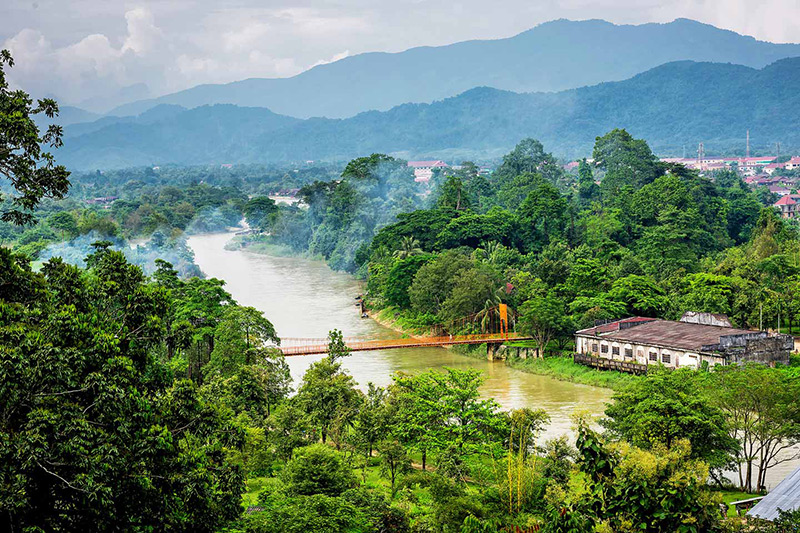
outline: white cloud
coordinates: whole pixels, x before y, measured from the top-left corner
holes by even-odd
[[[148,9],[142,7],[138,7],[128,11],[125,15],[127,26],[128,34],[122,47],[122,52],[131,51],[136,55],[143,56],[156,50],[162,41],[163,37],[162,31],[155,25],[154,16]]]
[[[47,9],[34,7],[30,0],[5,0],[0,6],[0,41],[13,52],[17,64],[9,73],[9,80],[39,96],[54,94],[64,103],[79,103],[96,109],[109,107],[126,99],[175,91],[202,83],[228,82],[250,77],[287,77],[309,68],[369,50],[397,51],[420,45],[439,45],[466,39],[507,37],[553,18],[602,18],[620,23],[663,22],[679,17],[692,18],[777,43],[800,40],[800,11],[796,0],[541,0],[534,2],[527,0],[396,0],[388,1],[360,0],[144,0],[75,0],[49,3]]]

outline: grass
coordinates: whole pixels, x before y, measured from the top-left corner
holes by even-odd
[[[431,324],[422,319],[394,307],[387,307],[380,310],[376,313],[372,310],[372,316],[374,320],[383,325],[397,331],[402,331],[404,336],[419,335],[432,335]]]
[[[559,356],[548,356],[541,359],[536,358],[520,359],[515,358],[506,360],[506,364],[511,367],[522,371],[551,377],[558,380],[618,390],[623,388],[638,379],[636,375],[610,370],[601,370],[574,363],[571,357]]]
[[[247,479],[246,484],[247,487],[245,492],[242,496],[242,504],[244,508],[251,506],[257,505],[258,501],[258,496],[268,482],[270,478],[264,477],[256,477]]]
[[[510,367],[528,373],[547,376],[557,380],[593,386],[619,390],[640,378],[632,374],[610,370],[601,370],[574,363],[570,355],[549,355],[542,359],[534,358],[523,359],[514,357],[505,360],[505,364]],[[482,359],[486,358],[486,344],[480,345],[465,345],[452,347],[455,352],[465,356]],[[531,341],[517,341],[504,344],[505,346],[531,348]],[[556,350],[553,344],[549,352],[572,354],[569,350],[563,352]]]
[[[730,517],[736,517],[737,515],[734,507],[730,505],[732,502],[762,496],[762,494],[749,493],[733,489],[725,489],[718,492],[722,495],[723,501],[728,507],[727,515]]]

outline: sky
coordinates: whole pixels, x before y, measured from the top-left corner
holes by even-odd
[[[670,21],[683,16],[772,42],[800,42],[800,0],[680,0],[672,2],[645,0],[196,0],[127,1],[123,0],[1,0],[0,11],[0,45],[11,51],[17,63],[8,76],[13,86],[25,89],[35,97],[56,96],[60,102],[100,111],[128,101],[165,94],[204,83],[224,83],[252,77],[288,77],[319,64],[367,51],[395,52],[422,45],[440,45],[465,40],[509,37],[546,21],[564,17],[575,20],[598,18],[621,24]]]

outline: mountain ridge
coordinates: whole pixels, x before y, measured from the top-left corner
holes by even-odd
[[[729,62],[759,68],[785,57],[800,56],[800,44],[771,43],[688,19],[677,19],[668,23],[649,23],[637,25],[619,25],[598,19],[579,21],[558,19],[546,22],[507,38],[488,40],[468,40],[440,46],[420,46],[397,52],[366,52],[314,67],[290,78],[250,78],[225,84],[205,84],[154,99],[135,102],[114,108],[110,115],[136,115],[159,103],[175,104],[190,108],[215,103],[231,103],[242,106],[267,107],[277,113],[302,118],[316,117],[345,118],[366,110],[386,110],[406,102],[427,103],[459,94],[475,86],[485,85],[517,92],[545,91],[554,92],[609,81],[618,81],[665,63],[678,60]]]
[[[181,164],[232,163],[320,160],[344,160],[376,151],[408,158],[431,157],[454,159],[477,157],[483,159],[501,155],[526,136],[536,137],[557,155],[570,158],[588,155],[596,137],[618,126],[649,142],[655,150],[668,154],[703,141],[708,151],[734,150],[744,146],[744,131],[751,130],[754,147],[779,141],[787,148],[800,148],[800,131],[792,126],[800,119],[800,57],[783,59],[759,70],[740,65],[683,61],[668,63],[619,82],[610,82],[554,93],[518,93],[481,86],[430,104],[404,104],[387,111],[367,111],[346,119],[313,118],[304,120],[277,114],[267,109],[220,104],[189,109],[169,108],[166,119],[151,121],[146,115],[75,134],[76,126],[66,127],[65,146],[55,153],[58,161],[79,169],[174,163]]]

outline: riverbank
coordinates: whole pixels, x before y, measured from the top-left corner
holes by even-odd
[[[397,332],[401,334],[403,338],[422,336],[431,336],[433,333],[430,327],[426,325],[414,322],[407,317],[403,316],[402,312],[392,307],[388,307],[380,310],[368,309],[368,316],[373,320],[382,326]]]
[[[297,254],[288,246],[271,243],[264,239],[259,235],[237,235],[230,239],[226,244],[224,249],[230,251],[246,251],[252,253],[282,257],[296,256]]]
[[[615,390],[621,390],[637,379],[635,375],[609,370],[601,370],[584,366],[573,362],[572,357],[568,355],[549,355],[543,358],[529,358],[525,359],[514,357],[505,358],[502,363],[511,368],[527,373],[545,376],[561,381]],[[455,346],[457,353],[470,357],[481,359],[486,358],[486,344],[476,346]]]

